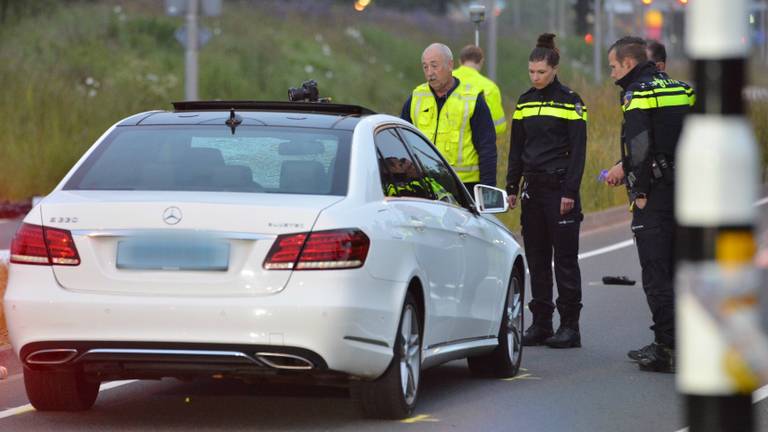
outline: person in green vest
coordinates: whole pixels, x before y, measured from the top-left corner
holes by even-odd
[[[432,141],[440,153],[452,167],[470,192],[478,184],[496,186],[496,164],[497,160],[496,135],[490,111],[483,95],[482,90],[453,76],[453,56],[450,48],[443,44],[433,43],[426,48],[422,55],[422,66],[427,82],[416,87],[402,109],[401,118],[413,124]]]
[[[385,184],[385,194],[389,197],[399,196],[402,197],[433,198],[441,201],[455,203],[453,196],[435,179],[428,175],[422,175],[420,170],[409,160],[405,158],[388,157],[384,161],[384,168],[389,173],[391,182]]]
[[[503,108],[501,94],[498,86],[491,80],[480,73],[484,63],[484,54],[482,49],[475,45],[467,45],[460,51],[460,61],[461,65],[453,71],[453,76],[459,79],[463,82],[472,84],[482,90],[487,104],[489,106],[494,124],[497,137],[501,136],[506,131],[507,125],[507,121]]]

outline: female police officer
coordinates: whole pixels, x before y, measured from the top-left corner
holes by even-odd
[[[543,343],[554,348],[580,347],[579,319],[581,306],[581,277],[577,259],[580,222],[583,218],[579,196],[579,188],[584,168],[586,141],[586,109],[579,95],[560,83],[557,77],[560,51],[555,47],[553,34],[542,34],[529,57],[528,70],[533,87],[520,96],[513,116],[507,180],[510,207],[514,208],[519,198],[522,203],[521,225],[525,248],[531,276],[532,298],[528,305],[533,315],[533,323],[524,333],[523,344],[529,346]],[[551,262],[554,249],[555,276],[558,292],[556,304],[560,317],[560,326],[553,336],[552,317],[555,307],[553,303]],[[524,181],[520,189],[521,176]]]

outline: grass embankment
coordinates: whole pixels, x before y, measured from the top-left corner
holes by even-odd
[[[0,27],[0,82],[4,83],[0,99],[0,162],[0,200],[20,200],[47,193],[101,133],[114,122],[130,114],[151,109],[170,109],[170,101],[184,99],[183,50],[172,35],[184,20],[166,16],[154,2],[131,2],[120,8],[90,3],[68,3],[67,7],[52,7],[48,15],[31,17]],[[332,95],[336,102],[362,104],[380,112],[397,114],[413,87],[424,80],[418,60],[424,47],[431,41],[444,41],[457,52],[471,37],[471,28],[462,30],[430,16],[409,16],[390,13],[354,14],[347,8],[331,8],[307,2],[309,10],[299,11],[282,1],[266,1],[246,4],[228,2],[220,19],[206,19],[202,24],[216,34],[200,52],[200,98],[284,100],[287,89],[313,77],[320,83],[321,95]],[[585,212],[624,203],[624,191],[597,183],[596,175],[617,160],[620,119],[615,86],[609,83],[596,87],[583,73],[584,44],[575,39],[560,40],[564,52],[560,79],[581,94],[589,110],[588,153],[581,193]],[[535,34],[524,37],[503,37],[499,44],[498,76],[509,118],[516,97],[528,87],[526,69],[527,59]],[[768,142],[765,104],[751,111],[762,147]],[[504,185],[509,136],[499,137],[498,185]],[[517,210],[501,218],[515,229],[519,214]]]

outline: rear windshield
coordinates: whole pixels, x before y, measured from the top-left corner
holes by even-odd
[[[345,195],[347,188],[351,132],[322,129],[249,126],[238,127],[234,136],[227,128],[197,125],[193,127],[145,126],[118,127],[88,158],[65,185],[65,190],[140,190],[163,191],[202,191]]]

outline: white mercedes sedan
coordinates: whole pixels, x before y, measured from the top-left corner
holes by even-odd
[[[347,386],[367,417],[404,418],[414,412],[422,369],[467,357],[469,368],[480,375],[506,377],[516,375],[521,363],[525,264],[520,245],[493,214],[508,210],[504,190],[478,185],[471,196],[433,145],[409,123],[356,106],[321,103],[220,101],[175,103],[173,111],[150,111],[128,117],[107,130],[73,167],[56,188],[27,214],[12,243],[9,279],[4,305],[11,341],[24,366],[24,379],[29,399],[37,410],[83,411],[94,405],[101,382],[129,378],[142,379],[215,377],[247,380],[271,378]]]

